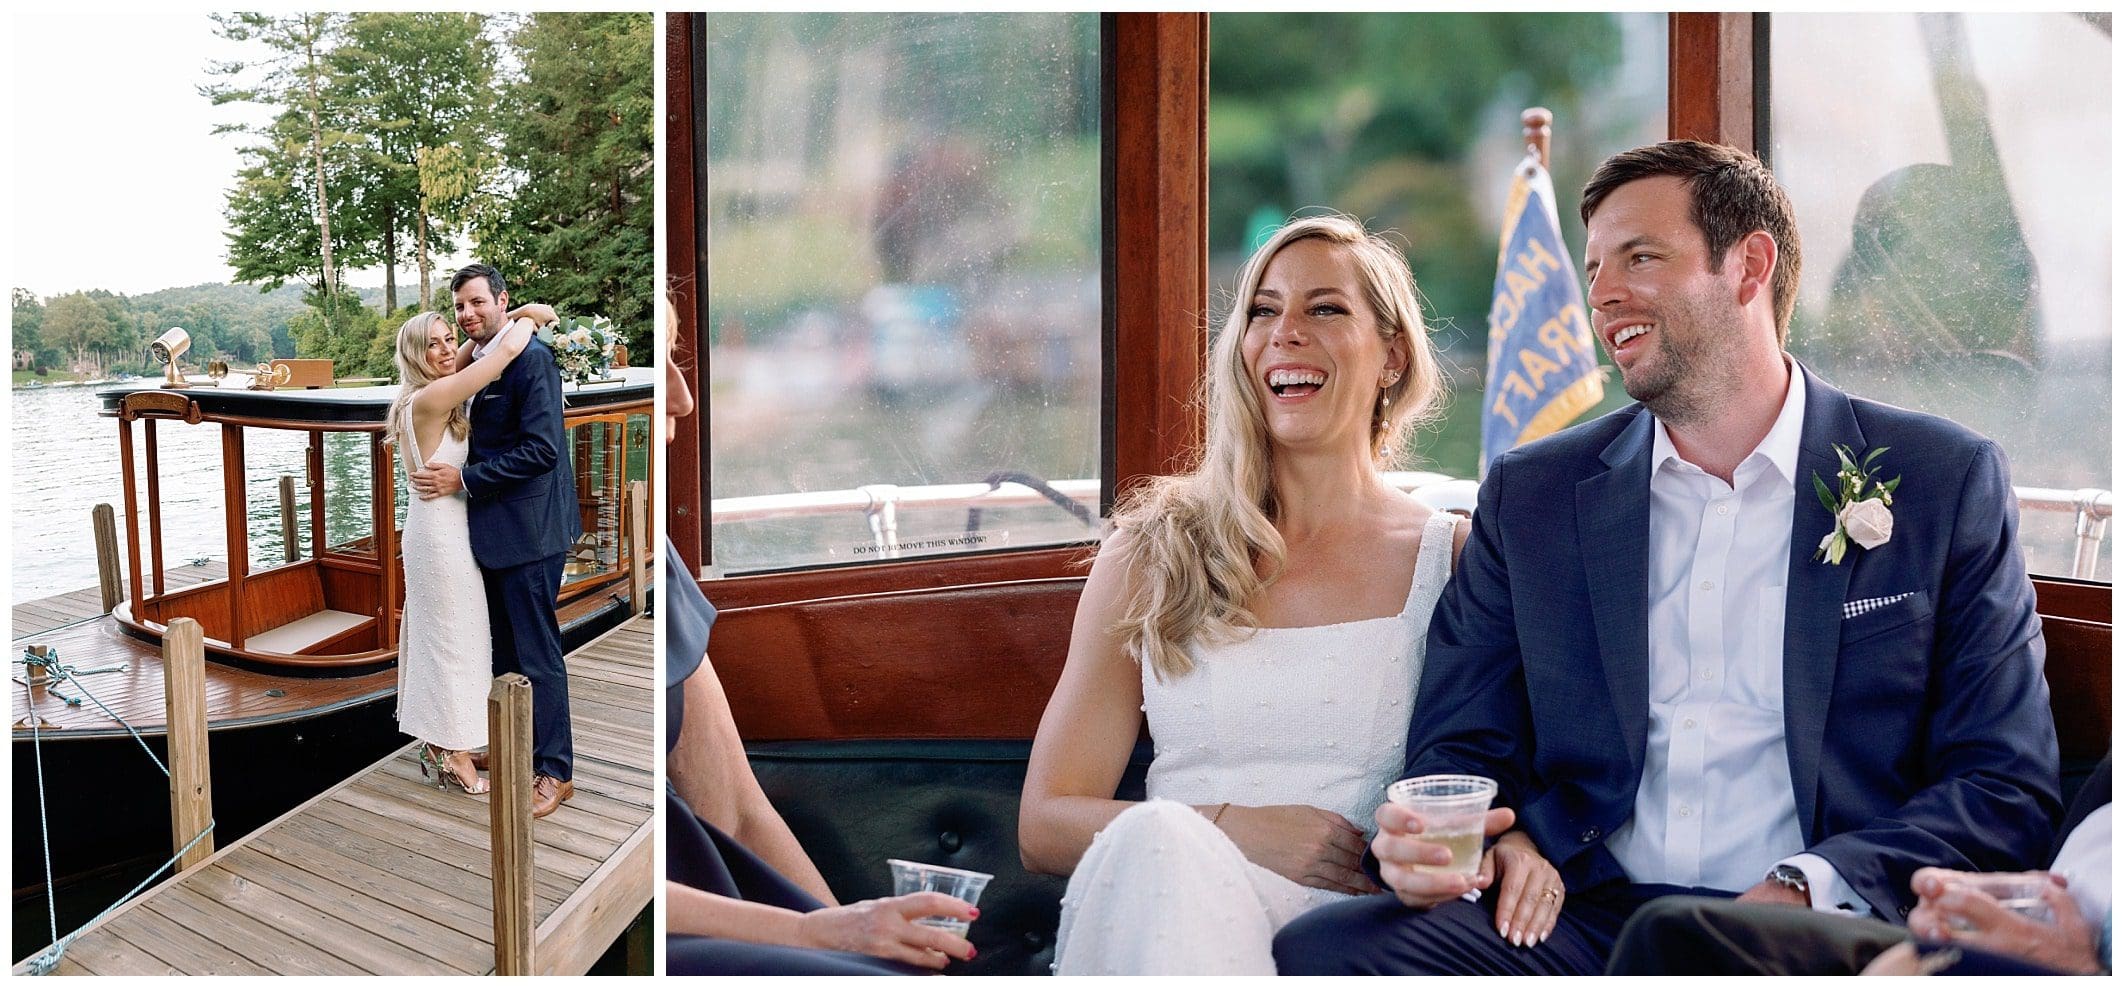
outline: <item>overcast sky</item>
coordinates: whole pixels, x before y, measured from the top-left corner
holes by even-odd
[[[133,295],[174,287],[231,281],[222,207],[242,161],[237,150],[253,138],[240,134],[213,135],[216,124],[265,122],[272,112],[250,104],[214,105],[196,89],[210,80],[206,68],[213,61],[255,57],[259,48],[220,40],[205,12],[167,14],[21,13],[12,15],[8,42],[14,119],[8,132],[13,171],[10,286],[29,289],[41,298],[95,287]],[[347,283],[358,287],[382,285],[381,269],[351,273]]]

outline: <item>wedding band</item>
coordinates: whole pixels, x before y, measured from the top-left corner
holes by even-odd
[[[1553,888],[1546,888],[1541,893],[1541,897],[1546,900],[1552,900],[1558,897],[1559,893],[1557,889]]]

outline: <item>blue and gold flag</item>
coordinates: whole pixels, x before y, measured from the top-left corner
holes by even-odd
[[[1546,170],[1530,157],[1516,171],[1504,217],[1493,303],[1489,314],[1488,371],[1484,394],[1481,470],[1505,450],[1561,429],[1603,398],[1603,385],[1577,276],[1561,237],[1552,182]]]

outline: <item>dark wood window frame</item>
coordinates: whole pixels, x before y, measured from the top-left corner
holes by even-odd
[[[1103,503],[1145,477],[1185,468],[1202,426],[1195,400],[1207,345],[1199,308],[1207,294],[1207,187],[1208,15],[1199,13],[1103,14],[1105,244],[1102,251],[1106,298],[1102,411]],[[1669,15],[1669,132],[1672,137],[1719,141],[1763,154],[1767,117],[1768,15],[1741,13],[1674,13]],[[703,331],[707,293],[697,274],[708,237],[705,201],[696,193],[707,181],[706,161],[697,160],[696,106],[706,75],[704,14],[667,14],[665,29],[667,52],[667,252],[679,314],[687,386],[699,397],[709,354]],[[718,579],[702,583],[712,601],[725,608],[852,595],[1083,575],[1092,551],[1078,545]],[[693,573],[708,559],[709,464],[704,412],[682,420],[669,448],[667,530]],[[2108,623],[2108,591],[2069,581],[2036,579],[2043,612]]]

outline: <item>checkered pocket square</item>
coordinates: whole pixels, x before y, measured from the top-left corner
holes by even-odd
[[[1846,602],[1843,606],[1842,616],[1844,620],[1849,620],[1865,614],[1894,604],[1915,596],[1915,592],[1905,592],[1897,595],[1862,599]]]

